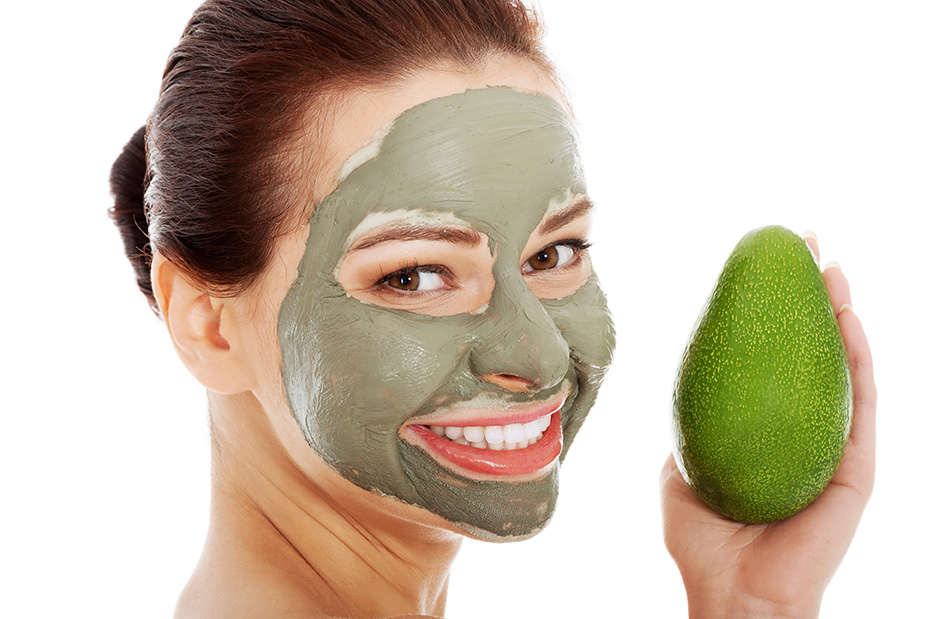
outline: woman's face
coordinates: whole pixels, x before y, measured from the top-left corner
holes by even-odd
[[[316,207],[296,279],[280,306],[277,329],[282,355],[282,380],[289,408],[313,451],[343,477],[361,487],[425,509],[481,539],[514,539],[536,533],[550,518],[556,501],[559,464],[594,400],[613,350],[613,326],[586,251],[590,208],[570,117],[552,97],[486,86],[430,99],[410,92],[411,104],[343,165],[336,188]]]

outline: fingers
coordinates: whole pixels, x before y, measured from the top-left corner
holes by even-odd
[[[839,266],[836,262],[829,262],[822,274],[830,294],[832,304],[835,314],[839,315],[843,308],[852,305],[849,283]]]
[[[846,350],[851,373],[854,398],[854,417],[858,418],[859,423],[854,419],[850,440],[874,450],[874,417],[876,402],[876,392],[871,351],[860,321],[852,309],[850,290],[848,281],[837,263],[830,263],[823,273],[830,295]]]
[[[661,471],[659,484],[661,488],[664,487],[669,477],[678,471],[673,454],[671,453],[667,459]]]
[[[872,357],[868,341],[859,319],[852,309],[852,300],[848,281],[838,264],[831,261],[822,273],[828,289],[846,351],[853,389],[853,417],[849,440],[843,460],[834,477],[835,485],[851,489],[863,500],[857,508],[861,511],[871,493],[874,481],[875,455],[875,427],[876,393]]]
[[[877,396],[871,351],[860,321],[851,308],[845,308],[838,316],[838,322],[845,344],[852,378],[854,401],[854,421],[850,440],[868,441],[874,445],[875,426],[874,421]]]
[[[791,519],[796,525],[820,531],[822,524],[826,524],[828,546],[838,562],[852,539],[873,489],[875,469],[875,426],[876,392],[870,347],[860,321],[852,309],[849,283],[838,264],[829,262],[823,273],[846,351],[853,389],[853,415],[850,435],[843,458],[830,484],[812,505]]]
[[[660,489],[661,499],[664,516],[664,525],[667,518],[672,518],[677,505],[691,504],[693,500],[700,501],[693,493],[684,480],[681,473],[677,467],[673,454],[671,453],[665,463],[660,475]]]
[[[831,262],[826,265],[822,274],[824,278],[831,297],[833,307],[835,314],[839,313],[841,309],[845,305],[852,304],[848,283],[841,270],[836,262]],[[818,240],[816,234],[812,231],[807,231],[802,235],[807,245],[814,255],[816,260],[820,263],[820,250]]]
[[[842,463],[835,476],[838,480],[851,485],[867,499],[871,493],[874,482],[876,437],[876,389],[871,352],[859,319],[851,309],[847,308],[838,314],[838,323],[845,343],[852,380],[853,392],[853,417],[849,440],[844,458],[846,466]]]
[[[820,261],[820,254],[818,241],[816,235],[813,231],[807,231],[802,235],[807,245],[814,255],[819,264]]]
[[[688,487],[677,467],[673,454],[671,453],[664,464],[663,468],[660,475],[660,486],[661,500],[663,505],[664,519],[672,512],[672,505],[679,503],[690,503],[692,499],[698,500]]]
[[[739,526],[740,525],[721,516],[701,500],[689,486],[677,466],[674,456],[670,454],[665,463],[660,475],[660,489],[664,526],[664,535],[669,546],[671,536],[684,541],[681,529],[676,529],[682,525],[700,522]]]

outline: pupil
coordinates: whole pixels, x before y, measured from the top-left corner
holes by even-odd
[[[411,271],[394,275],[389,281],[389,285],[399,289],[410,290],[416,290],[419,285],[419,276],[417,272]]]
[[[557,264],[557,259],[556,250],[553,254],[547,249],[544,249],[535,254],[529,261],[529,263],[534,270],[546,270],[555,267]]]

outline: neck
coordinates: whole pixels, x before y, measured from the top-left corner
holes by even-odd
[[[212,473],[213,486],[210,529],[202,560],[184,596],[211,582],[221,583],[219,596],[240,595],[243,602],[266,614],[270,607],[313,612],[330,616],[379,617],[402,614],[443,614],[451,564],[460,546],[460,535],[439,527],[430,513],[355,487],[318,459],[306,443],[292,418],[271,420],[263,406],[250,393],[231,396],[210,394],[213,450]]]

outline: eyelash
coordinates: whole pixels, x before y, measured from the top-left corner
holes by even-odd
[[[592,244],[585,238],[577,237],[573,238],[563,239],[549,245],[542,249],[559,245],[565,245],[577,251],[584,251],[590,248]]]
[[[565,246],[574,250],[574,255],[568,264],[556,267],[552,270],[571,269],[579,265],[582,254],[591,247],[591,243],[585,238],[581,237],[576,237],[559,240],[544,247],[534,254],[534,256],[545,250],[558,246]],[[522,271],[526,275],[536,276],[547,272],[547,270],[534,270],[526,272]]]
[[[391,294],[402,296],[427,294],[440,291],[404,291],[390,286],[386,283],[392,278],[419,272],[435,273],[449,282],[453,282],[453,275],[450,270],[440,265],[421,265],[417,262],[413,262],[384,275],[374,284],[374,288],[386,291]],[[579,254],[591,247],[591,243],[584,237],[561,239],[542,248],[537,253],[545,249],[561,245],[569,247]],[[578,265],[579,261],[575,257],[570,263],[557,269],[565,268],[569,269]],[[537,274],[545,271],[532,271]]]
[[[392,278],[419,272],[434,273],[449,281],[453,281],[453,274],[446,268],[440,265],[421,265],[417,262],[413,262],[404,266],[383,276],[374,284],[374,288],[379,288],[384,289],[392,293],[401,295],[418,294],[424,294],[437,291],[402,291],[386,284]]]

